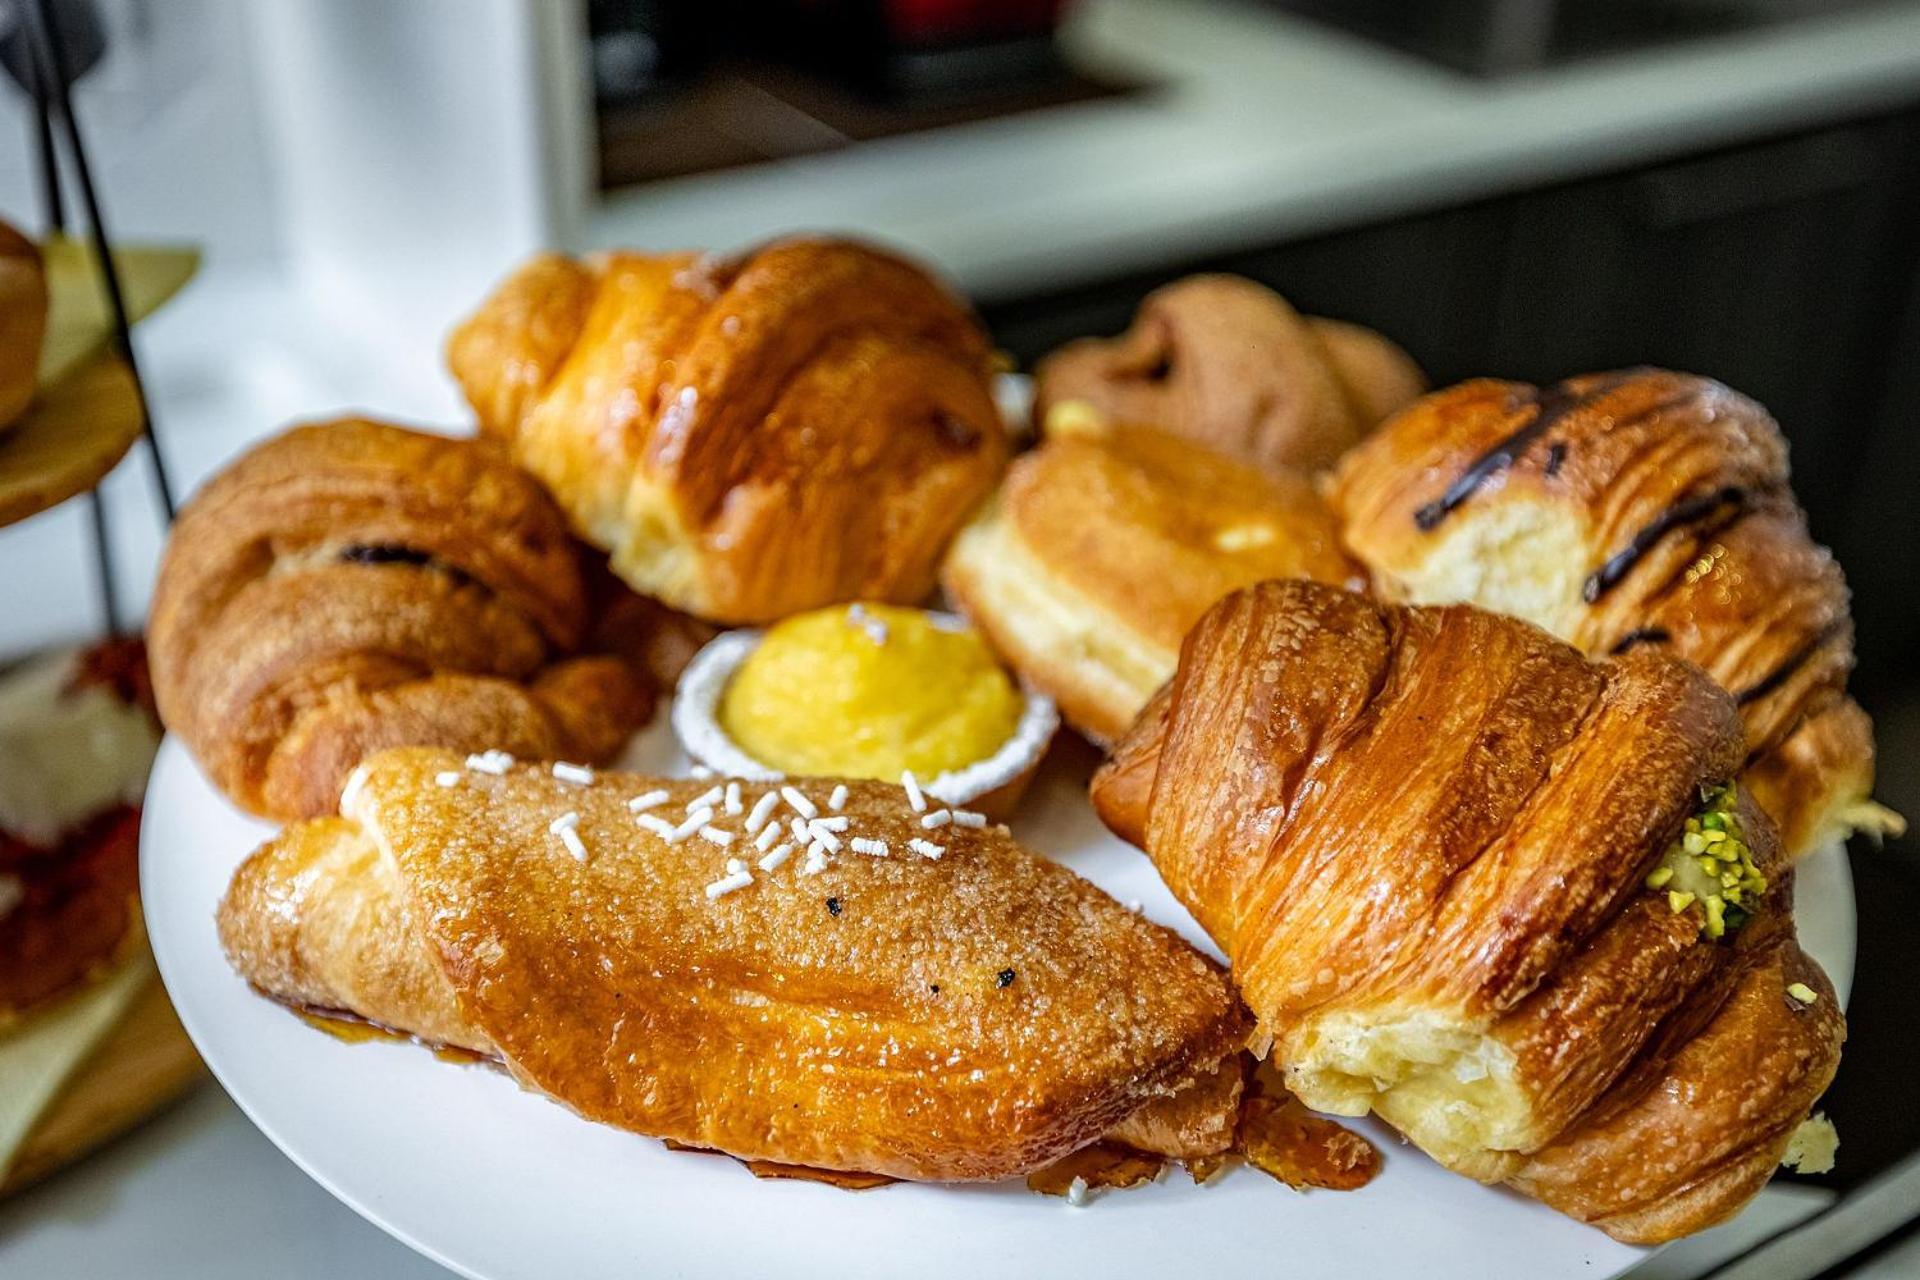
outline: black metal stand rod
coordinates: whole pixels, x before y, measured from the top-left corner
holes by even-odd
[[[60,33],[57,15],[51,0],[36,0],[26,7],[42,56],[42,70],[51,91],[48,99],[56,113],[68,147],[113,320],[115,342],[132,375],[142,418],[142,432],[153,463],[157,496],[169,525],[175,517],[173,490],[158,443],[152,430],[152,417],[131,338],[130,325],[116,267],[110,252],[110,240],[91,174],[79,124],[73,112],[69,93],[59,67]]]
[[[50,105],[52,75],[40,62],[36,44],[28,68],[34,101],[40,188],[45,224],[53,232],[64,232],[66,219]],[[109,518],[106,506],[96,488],[87,492],[96,574],[96,585],[106,632],[109,637],[121,635],[122,620],[119,606]]]

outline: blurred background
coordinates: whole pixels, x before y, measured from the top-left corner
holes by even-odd
[[[795,228],[857,232],[929,259],[974,299],[1000,344],[1023,366],[1069,338],[1119,332],[1148,289],[1194,270],[1230,270],[1272,285],[1302,311],[1366,323],[1408,348],[1438,386],[1483,373],[1538,381],[1644,362],[1711,375],[1766,403],[1792,440],[1795,489],[1855,590],[1859,697],[1879,722],[1882,801],[1920,815],[1920,341],[1920,3],[1880,0],[301,0],[98,0],[61,6],[88,45],[73,96],[115,234],[201,247],[200,277],[137,334],[163,449],[183,488],[286,421],[360,407],[448,426],[463,419],[439,357],[444,332],[516,258],[541,247],[735,248]],[[0,1274],[429,1276],[437,1273],[306,1183],[210,1086],[106,1155],[0,1206]],[[1845,1143],[1834,1175],[1777,1184],[1737,1227],[1656,1258],[1648,1275],[1919,1275],[1920,1117],[1912,1085],[1920,1012],[1909,977],[1920,905],[1920,851],[1908,840],[1852,850],[1862,934],[1852,1041],[1828,1105]],[[68,506],[0,532],[0,659],[100,628],[85,514]],[[138,451],[104,485],[120,595],[143,609],[161,535]],[[32,231],[43,214],[30,97],[0,78],[0,214]],[[17,0],[0,0],[0,65],[19,66]]]

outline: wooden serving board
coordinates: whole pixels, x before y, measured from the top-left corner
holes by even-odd
[[[178,1097],[204,1075],[204,1069],[156,976],[150,980],[119,1023],[110,1031],[42,1114],[0,1181],[0,1196],[10,1195],[87,1154]]]
[[[136,387],[128,367],[117,359],[101,359],[42,392],[19,421],[0,437],[0,527],[33,515],[97,485],[114,468],[140,434],[143,421]]]

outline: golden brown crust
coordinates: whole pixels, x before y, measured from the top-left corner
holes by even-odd
[[[1847,589],[1838,566],[1808,535],[1805,518],[1788,487],[1787,449],[1777,425],[1758,404],[1709,379],[1655,369],[1583,376],[1546,388],[1489,380],[1468,382],[1419,400],[1341,461],[1333,494],[1348,545],[1367,565],[1383,594],[1416,603],[1469,602],[1526,617],[1594,656],[1647,645],[1664,647],[1701,665],[1737,698],[1757,769],[1804,723],[1830,709],[1842,695],[1853,660]],[[1865,798],[1871,782],[1871,738],[1854,719],[1844,759],[1828,739],[1822,778],[1804,772],[1817,753],[1796,750],[1801,775],[1791,787],[1767,787],[1769,798],[1793,807],[1771,809],[1797,856],[1822,817]]]
[[[609,774],[582,788],[530,767],[435,785],[459,757],[415,748],[369,760],[343,805],[353,816],[296,826],[244,864],[221,911],[222,936],[237,970],[271,996],[335,1007],[416,1032],[414,955],[427,954],[452,990],[458,1016],[439,1038],[492,1047],[520,1079],[597,1121],[747,1158],[928,1180],[988,1179],[1019,1173],[1093,1140],[1144,1104],[1188,1086],[1243,1043],[1246,1022],[1220,970],[1168,930],[1143,920],[1064,868],[1021,849],[1001,828],[948,830],[944,857],[843,855],[824,874],[802,877],[795,863],[715,900],[704,893],[727,854],[698,840],[674,846],[634,823],[627,798],[663,786],[672,813],[710,784]],[[855,826],[901,849],[921,828],[898,788],[851,780],[844,812]],[[577,862],[548,828],[562,811],[574,811],[589,858]],[[832,781],[797,784],[825,794]]]
[[[1149,696],[1174,670],[1181,637],[1211,603],[1240,586],[1268,578],[1303,577],[1359,587],[1358,567],[1339,550],[1333,518],[1307,478],[1291,471],[1260,471],[1154,429],[1118,426],[1056,435],[1014,463],[999,496],[958,539],[941,575],[947,592],[1027,681],[1053,697],[1069,722],[1099,744],[1116,741]]]
[[[1750,796],[1740,796],[1739,823],[1773,888],[1731,945],[1704,939],[1697,906],[1678,913],[1642,882],[1707,788],[1733,775],[1745,754],[1733,701],[1697,668],[1651,648],[1596,664],[1529,624],[1466,607],[1404,609],[1307,582],[1264,583],[1224,599],[1188,634],[1177,675],[1093,781],[1094,805],[1111,828],[1146,847],[1168,885],[1228,954],[1235,980],[1294,1089],[1310,1105],[1352,1114],[1372,1107],[1449,1166],[1487,1181],[1523,1177],[1544,1187],[1551,1165],[1569,1186],[1542,1197],[1627,1239],[1664,1239],[1717,1222],[1758,1188],[1750,1178],[1696,1201],[1682,1195],[1733,1150],[1764,1146],[1799,1122],[1839,1060],[1838,1014],[1815,1035],[1784,998],[1736,1036],[1711,1017],[1773,950],[1794,974],[1812,967],[1793,942],[1788,877],[1771,826]],[[1627,1143],[1591,1141],[1576,1154],[1554,1155],[1559,1138],[1624,1108],[1621,1091],[1671,1090],[1690,1080],[1694,1100],[1659,1125],[1673,1167],[1640,1183],[1644,1212],[1620,1219],[1596,1189],[1640,1158]],[[1819,1086],[1764,1094],[1736,1063],[1757,1044],[1790,1045],[1797,1078]]]
[[[1008,447],[991,392],[986,336],[965,306],[919,268],[889,255],[841,240],[783,240],[727,262],[702,255],[608,254],[582,262],[539,257],[511,277],[451,336],[447,358],[483,425],[553,492],[582,536],[611,553],[614,569],[637,589],[697,616],[725,622],[761,622],[844,599],[918,602],[932,589],[935,564],[955,528],[991,489]]]
[[[44,268],[38,247],[0,219],[0,434],[19,418],[33,398],[37,388],[37,369],[46,326],[48,297]]]
[[[150,624],[155,693],[164,719],[185,740],[217,786],[248,810],[285,819],[330,811],[346,773],[366,754],[388,746],[431,743],[470,752],[496,748],[536,757],[607,758],[650,713],[653,692],[642,674],[612,657],[572,657],[589,619],[575,552],[558,513],[534,483],[485,446],[360,420],[296,428],[250,451],[215,479],[182,512],[163,561]]]
[[[1130,329],[1114,339],[1080,339],[1047,356],[1036,369],[1036,416],[1042,421],[1057,406],[1078,401],[1113,421],[1149,424],[1259,467],[1328,466],[1374,424],[1425,389],[1424,377],[1406,354],[1388,340],[1359,326],[1301,316],[1276,293],[1250,280],[1226,275],[1200,275],[1163,287],[1144,299]]]

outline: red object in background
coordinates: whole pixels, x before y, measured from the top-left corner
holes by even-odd
[[[1013,38],[1041,36],[1051,32],[1058,23],[1068,0],[878,0],[887,32],[896,43],[909,45],[987,43]]]

